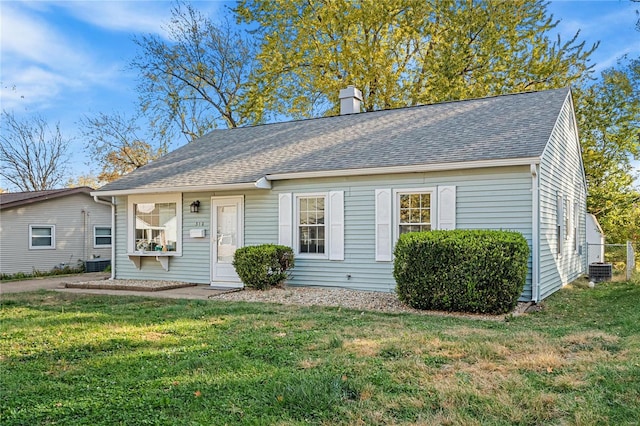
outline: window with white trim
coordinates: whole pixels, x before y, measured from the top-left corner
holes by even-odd
[[[29,249],[55,249],[55,225],[29,225]]]
[[[397,231],[399,235],[409,232],[431,231],[432,227],[431,215],[432,209],[432,192],[398,192],[397,195]]]
[[[278,197],[278,243],[284,245],[291,246],[298,257],[316,259],[327,259],[331,261],[343,261],[345,245],[344,234],[345,223],[344,212],[344,191],[340,190],[315,193],[281,193]]]
[[[571,211],[572,204],[570,199],[569,198],[565,198],[564,202],[565,202],[563,211],[564,217],[564,236],[565,240],[568,240],[570,236],[570,232],[572,228],[571,224],[571,220],[572,216]]]
[[[456,229],[456,185],[439,185],[435,187],[405,188],[397,189],[383,188],[374,190],[375,204],[375,260],[384,262],[393,260],[393,248],[400,235],[408,232],[429,231],[435,229],[447,230]]]
[[[112,235],[110,226],[100,226],[96,225],[94,228],[94,248],[104,248],[111,247],[112,243]]]
[[[128,243],[129,251],[138,253],[170,252],[181,252],[181,232],[182,210],[180,193],[163,195],[150,195],[130,196],[128,202],[129,221],[128,234]]]
[[[558,193],[557,195],[556,212],[556,234],[557,250],[557,254],[562,255],[562,248],[564,221],[565,216],[564,209],[564,200],[562,195]]]
[[[574,212],[574,224],[573,222],[574,230],[574,247],[575,251],[579,253],[580,251],[579,225],[580,220],[579,207],[579,203],[576,201],[573,206]]]
[[[300,254],[324,255],[326,248],[326,237],[327,233],[325,215],[326,195],[298,195],[296,199],[297,223],[297,252]]]

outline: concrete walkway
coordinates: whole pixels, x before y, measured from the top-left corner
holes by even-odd
[[[226,291],[213,289],[207,285],[201,285],[158,291],[141,291],[119,290],[95,289],[87,289],[65,288],[65,283],[75,283],[108,279],[111,275],[101,272],[99,273],[86,273],[77,275],[57,277],[55,276],[3,283],[0,283],[0,298],[5,294],[34,291],[43,289],[69,293],[103,295],[138,296],[160,298],[187,299],[208,299]]]

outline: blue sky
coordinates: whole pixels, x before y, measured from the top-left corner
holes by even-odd
[[[151,33],[166,35],[163,26],[168,20],[172,3],[168,1],[36,1],[29,2],[0,0],[0,107],[15,113],[17,117],[35,113],[42,115],[51,123],[59,122],[64,136],[76,138],[72,145],[74,175],[92,173],[78,129],[78,121],[85,114],[132,110],[137,98],[135,91],[135,73],[126,66],[137,50],[132,40],[133,36]],[[599,40],[601,45],[592,57],[597,72],[613,65],[624,53],[634,57],[640,56],[640,33],[634,29],[636,10],[640,9],[640,4],[625,0],[580,1],[552,1],[549,10],[560,23],[556,30],[565,41],[580,29],[580,39],[586,41],[588,46]],[[215,16],[225,6],[225,2],[202,2],[194,1],[194,5],[200,10]]]

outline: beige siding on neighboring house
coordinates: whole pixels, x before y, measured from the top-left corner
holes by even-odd
[[[35,270],[47,271],[62,263],[75,263],[79,260],[83,261],[95,256],[110,260],[111,248],[94,248],[94,226],[111,226],[111,207],[95,203],[92,197],[84,194],[73,194],[57,198],[0,210],[0,272],[6,274],[31,273]],[[55,226],[55,249],[30,249],[29,229],[31,225]]]

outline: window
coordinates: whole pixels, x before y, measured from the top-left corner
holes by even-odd
[[[306,195],[296,197],[297,201],[298,243],[298,253],[303,254],[325,254],[326,239],[325,206],[326,197],[323,195],[315,195],[307,196]]]
[[[181,252],[181,197],[179,193],[175,195],[149,195],[129,197],[129,251],[138,253],[151,252]]]
[[[29,247],[31,249],[55,249],[55,225],[30,225],[29,230],[29,236],[30,240]]]
[[[557,254],[562,254],[562,243],[563,239],[565,214],[564,211],[565,210],[563,197],[561,194],[557,194],[556,222],[556,230],[557,250]]]
[[[432,207],[431,202],[432,197],[430,192],[420,192],[418,193],[398,193],[398,235],[410,232],[428,231],[432,229],[431,216]]]
[[[135,215],[135,246],[137,251],[176,251],[177,232],[176,221],[176,203],[141,203],[134,205]]]
[[[112,243],[111,227],[107,226],[94,226],[94,248],[110,247]]]
[[[580,246],[579,229],[580,215],[579,210],[579,206],[578,202],[574,202],[573,208],[574,210],[574,221],[573,225],[574,229],[574,235],[575,251],[579,253],[580,253]]]
[[[568,240],[570,236],[570,231],[572,227],[571,224],[571,206],[572,208],[571,200],[567,198],[565,198],[565,202],[563,210],[564,218],[564,237],[567,241]]]
[[[447,230],[456,229],[456,185],[439,185],[435,187],[403,188],[399,189],[383,188],[374,191],[375,207],[375,261],[380,262],[393,261],[393,248],[400,235],[408,232],[429,231],[434,229]]]
[[[278,243],[284,245],[291,246],[296,254],[303,258],[326,259],[333,261],[343,261],[345,248],[344,239],[345,218],[344,213],[344,191],[337,190],[328,192],[299,194],[289,193],[281,193],[278,197]]]

